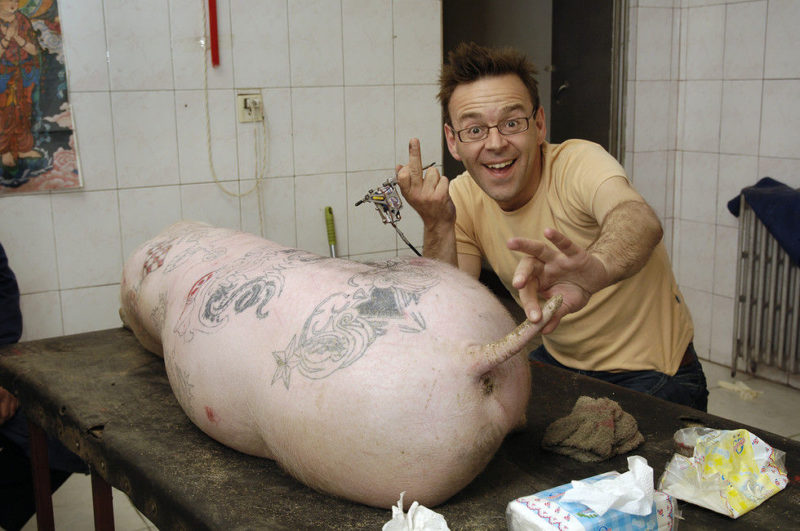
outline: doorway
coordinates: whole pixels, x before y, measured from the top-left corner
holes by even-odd
[[[624,127],[622,107],[625,84],[625,33],[627,25],[627,0],[588,2],[581,0],[443,0],[443,61],[459,42],[470,41],[491,47],[513,46],[527,55],[537,68],[540,98],[547,120],[549,142],[557,143],[570,138],[581,138],[599,143],[621,162],[624,154]],[[444,174],[451,178],[464,171],[463,165],[450,156],[445,142]]]

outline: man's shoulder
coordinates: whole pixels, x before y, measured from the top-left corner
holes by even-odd
[[[578,139],[569,139],[559,144],[550,144],[549,149],[551,156],[555,158],[562,157],[568,157],[585,155],[606,156],[611,156],[606,149],[599,144],[588,140]]]

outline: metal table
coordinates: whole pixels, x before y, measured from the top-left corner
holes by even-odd
[[[391,517],[391,512],[325,496],[295,481],[271,461],[243,455],[214,441],[196,428],[182,412],[169,387],[162,360],[143,349],[129,331],[121,328],[0,347],[0,385],[16,393],[31,423],[56,436],[86,461],[92,469],[96,527],[113,529],[110,484],[118,488],[160,529],[378,529]],[[646,458],[658,479],[673,452],[672,434],[692,422],[722,429],[745,427],[787,454],[790,483],[786,489],[737,520],[681,502],[684,519],[680,526],[691,529],[795,529],[800,511],[800,446],[799,442],[549,366],[533,364],[533,391],[528,410],[528,429],[509,436],[485,471],[469,486],[435,511],[444,515],[451,529],[506,529],[504,510],[511,499],[610,470],[627,471],[627,455],[588,465],[540,449],[540,442],[546,425],[569,413],[579,395],[610,397],[636,418],[646,442],[633,452]],[[48,517],[49,488],[40,496],[39,525],[52,525],[52,508]],[[40,444],[44,434],[34,428],[34,451]]]

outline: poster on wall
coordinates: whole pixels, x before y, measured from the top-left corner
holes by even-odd
[[[0,0],[0,154],[2,158],[2,173],[0,177],[0,194],[37,192],[81,187],[81,181],[78,166],[72,118],[69,103],[60,24],[56,0]]]

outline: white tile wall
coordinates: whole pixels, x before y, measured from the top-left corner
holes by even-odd
[[[60,10],[72,103],[85,188],[80,192],[0,197],[0,237],[21,285],[26,340],[116,325],[116,285],[124,256],[164,224],[186,216],[259,233],[283,244],[328,254],[323,207],[334,207],[339,254],[365,260],[410,253],[391,228],[381,224],[371,206],[354,207],[355,202],[407,160],[407,139],[420,137],[425,162],[442,162],[440,111],[435,98],[441,53],[441,1],[424,0],[218,0],[221,66],[208,69],[213,156],[217,175],[229,191],[244,193],[262,176],[261,193],[236,198],[222,192],[212,180],[207,161],[203,104],[203,17],[195,1],[60,0]],[[679,282],[693,312],[700,355],[729,363],[733,245],[738,223],[724,206],[743,187],[766,175],[800,187],[800,41],[800,3],[793,0],[641,0],[631,2],[630,54],[626,149],[633,181],[660,213]],[[261,92],[266,113],[266,169],[262,161],[264,138],[258,125],[235,122],[233,95],[244,90]],[[400,227],[416,246],[422,241],[422,221],[407,207]]]
[[[800,187],[800,55],[795,52],[800,48],[800,2],[792,0],[640,0],[632,4],[630,33],[636,64],[631,77],[635,89],[629,92],[628,107],[634,109],[634,126],[628,129],[627,145],[635,162],[632,167],[634,183],[657,208],[662,205],[657,196],[664,180],[658,153],[666,153],[666,193],[663,218],[665,230],[672,243],[674,269],[693,314],[696,335],[695,342],[700,356],[729,366],[732,340],[738,219],[728,212],[726,203],[744,187],[755,184],[761,177],[770,176],[793,187]],[[657,23],[671,20],[671,70],[663,79],[665,52],[655,48],[665,41],[667,31]]]
[[[794,0],[769,0],[767,16],[766,47],[764,77],[769,78],[798,78],[800,74],[800,54],[796,53],[800,46],[800,34],[797,30],[800,20],[800,3]]]
[[[179,219],[195,219],[261,234],[274,241],[328,255],[323,208],[333,206],[340,257],[355,252],[361,260],[383,258],[399,253],[395,232],[382,224],[371,206],[354,207],[354,202],[393,173],[396,164],[407,161],[407,141],[411,136],[422,138],[425,160],[442,162],[440,110],[435,98],[441,55],[441,0],[217,0],[220,65],[213,69],[203,44],[205,35],[202,3],[195,0],[60,0],[70,94],[85,188],[77,192],[0,196],[0,237],[21,287],[25,340],[118,326],[118,283],[124,258],[163,227]],[[266,117],[265,125],[236,122],[235,95],[241,92],[261,93]],[[400,228],[421,244],[422,224],[407,206]],[[230,195],[219,188],[209,167],[206,133],[205,90],[207,86],[214,173]],[[255,187],[258,177],[260,193],[244,194]]]

